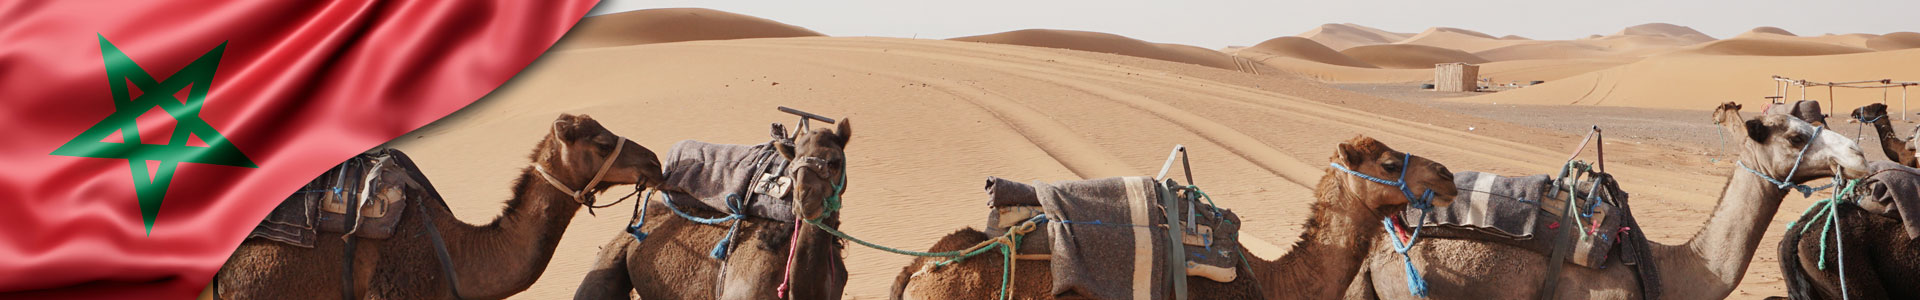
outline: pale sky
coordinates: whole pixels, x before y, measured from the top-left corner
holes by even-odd
[[[1920,30],[1920,0],[1826,1],[1745,0],[1739,1],[1563,0],[1342,1],[1130,0],[1095,1],[991,0],[908,1],[904,0],[762,0],[758,1],[604,0],[592,13],[599,14],[652,8],[701,7],[761,17],[807,28],[833,36],[861,36],[947,38],[1033,28],[1085,30],[1118,34],[1154,42],[1187,44],[1211,48],[1254,44],[1270,38],[1298,34],[1324,23],[1353,23],[1397,32],[1416,33],[1435,26],[1464,28],[1498,36],[1513,34],[1535,39],[1577,39],[1593,34],[1610,34],[1629,26],[1653,22],[1664,22],[1690,27],[1717,38],[1727,38],[1758,26],[1775,26],[1803,36],[1831,33],[1883,33]]]

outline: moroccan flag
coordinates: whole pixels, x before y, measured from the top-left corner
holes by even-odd
[[[251,229],[294,190],[338,162],[444,116],[488,94],[542,54],[595,4],[593,0],[297,1],[24,0],[0,2],[0,298],[189,298],[197,295]]]

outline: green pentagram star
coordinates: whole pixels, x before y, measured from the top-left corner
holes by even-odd
[[[255,164],[198,115],[203,105],[226,43],[215,47],[164,80],[157,80],[101,35],[99,41],[113,97],[114,113],[52,152],[51,155],[117,159],[127,159],[146,230],[150,235],[158,211],[178,164],[183,162],[257,168]],[[142,144],[137,117],[155,108],[162,110],[177,123],[167,145]],[[187,146],[190,137],[198,137],[207,147]],[[122,141],[117,143],[103,141],[115,132],[121,133]],[[129,82],[143,93],[133,98],[128,87]],[[184,102],[174,96],[189,87]],[[151,172],[148,162],[157,162],[158,172]]]

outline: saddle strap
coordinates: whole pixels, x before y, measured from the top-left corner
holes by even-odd
[[[1547,268],[1546,277],[1537,291],[1535,299],[1546,300],[1555,299],[1555,292],[1560,270],[1566,262],[1567,257],[1571,254],[1572,250],[1569,238],[1576,233],[1571,231],[1579,225],[1571,223],[1575,205],[1570,201],[1565,205],[1561,217],[1553,221],[1560,226],[1550,231],[1554,234],[1552,254],[1547,262]]]
[[[349,200],[352,196],[344,194],[335,195],[347,203],[347,209],[345,209],[344,226],[347,230],[341,235],[344,241],[343,254],[343,266],[341,276],[342,300],[352,300],[356,298],[355,288],[356,284],[354,267],[355,263],[355,255],[357,248],[357,241],[352,233],[357,224],[359,208],[356,201]],[[343,163],[341,178],[344,178],[345,171]]]
[[[450,293],[454,299],[465,299],[460,296],[457,275],[454,269],[450,256],[443,238],[435,223],[431,213],[427,212],[423,202],[420,215],[424,215],[428,234],[433,245]]]

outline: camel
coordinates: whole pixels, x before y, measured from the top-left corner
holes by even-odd
[[[1823,215],[1804,214],[1790,227],[1779,245],[1780,263],[1793,299],[1912,299],[1920,297],[1920,240],[1908,237],[1899,218],[1870,212],[1854,205],[1841,204],[1833,207],[1840,221],[1833,229],[1841,236],[1828,236],[1823,240],[1822,234],[1830,220]],[[1845,296],[1838,275],[1843,267],[1846,274]],[[1832,250],[1821,255],[1823,242],[1829,243],[1824,247]],[[1829,261],[1824,269],[1819,267],[1822,259]]]
[[[424,195],[409,195],[409,213],[403,214],[391,239],[358,239],[353,265],[354,299],[502,299],[527,289],[544,272],[573,216],[587,202],[550,184],[581,188],[583,194],[597,193],[618,185],[652,186],[663,180],[660,162],[653,152],[611,132],[587,115],[562,115],[554,121],[552,131],[535,145],[530,164],[514,183],[513,192],[500,217],[487,224],[476,226],[457,220],[426,178],[413,174],[412,180],[424,186]],[[259,239],[246,239],[219,273],[216,294],[225,299],[341,299],[344,240],[339,233],[322,233],[312,249]],[[434,227],[444,239],[454,274],[444,274],[435,246],[426,235]],[[598,184],[584,187],[595,175],[600,175]],[[459,280],[451,287],[445,278],[451,276]]]
[[[665,201],[649,201],[648,221],[642,229],[650,236],[641,242],[623,231],[602,247],[594,265],[576,291],[575,299],[628,299],[631,293],[645,299],[840,299],[847,277],[841,240],[827,232],[809,224],[780,222],[758,217],[742,219],[734,242],[733,252],[720,261],[708,256],[709,249],[727,235],[728,227],[701,224],[676,216],[665,207]],[[794,217],[805,219],[819,219],[822,226],[837,228],[840,215],[831,210],[837,208],[837,198],[844,190],[845,148],[851,136],[849,120],[841,119],[836,130],[818,129],[797,135],[792,146],[776,146],[778,152],[792,162],[784,172],[794,179]],[[702,218],[722,217],[724,213],[686,208]]]
[[[1330,168],[1314,189],[1316,200],[1311,206],[1311,213],[1299,240],[1287,254],[1272,261],[1250,256],[1244,268],[1237,268],[1236,281],[1223,283],[1199,277],[1188,277],[1189,299],[1254,299],[1263,297],[1278,299],[1331,299],[1339,296],[1364,258],[1364,250],[1385,232],[1379,220],[1405,208],[1411,201],[1397,187],[1380,184]],[[1004,270],[999,253],[990,251],[980,256],[918,274],[924,266],[942,259],[921,257],[905,267],[896,280],[891,296],[895,299],[994,299],[999,292],[1001,274]],[[1442,206],[1450,204],[1457,191],[1453,183],[1453,173],[1440,163],[1394,150],[1371,138],[1357,137],[1339,145],[1331,161],[1377,178],[1398,178],[1403,168],[1412,173],[1403,176],[1411,191],[1425,190],[1433,193],[1432,204]],[[1017,260],[1012,287],[1013,299],[1051,299],[1052,280],[1049,262],[1041,260]],[[961,249],[989,239],[983,232],[967,227],[937,241],[930,251],[949,251]]]
[[[1721,299],[1729,295],[1741,280],[1773,216],[1790,190],[1754,173],[1763,172],[1774,178],[1793,173],[1784,180],[1797,184],[1842,173],[1855,179],[1866,174],[1865,157],[1853,140],[1787,115],[1768,114],[1748,121],[1739,117],[1739,105],[1728,101],[1714,112],[1714,121],[1732,136],[1745,137],[1738,162],[1753,171],[1733,169],[1721,198],[1705,225],[1685,244],[1669,245],[1654,243],[1648,249],[1660,274],[1659,291],[1664,299]],[[1416,246],[1412,258],[1428,285],[1429,299],[1533,299],[1545,276],[1560,276],[1552,293],[1559,299],[1643,299],[1634,269],[1613,258],[1602,268],[1564,266],[1558,274],[1544,274],[1548,255],[1492,241],[1436,238]],[[1408,292],[1402,258],[1391,249],[1375,246],[1367,266],[1349,288],[1346,298],[1418,299]],[[1795,161],[1805,146],[1804,160]]]
[[[1920,167],[1920,159],[1916,159],[1915,148],[1908,139],[1900,137],[1887,118],[1887,108],[1885,104],[1874,103],[1853,110],[1851,116],[1855,121],[1869,123],[1878,132],[1881,148],[1889,159],[1908,167]]]

